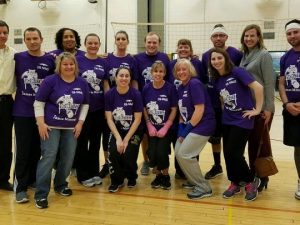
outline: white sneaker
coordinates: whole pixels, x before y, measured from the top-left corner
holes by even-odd
[[[102,180],[99,176],[95,176],[91,179],[93,179],[95,185],[96,184],[97,185],[101,185],[102,184]]]
[[[295,197],[296,199],[300,200],[300,179],[298,179],[298,184],[297,189],[295,193]]]
[[[90,179],[86,180],[85,180],[81,182],[83,186],[87,187],[91,187],[95,186],[95,183],[93,178]]]

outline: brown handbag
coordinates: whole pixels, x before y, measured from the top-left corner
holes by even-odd
[[[273,159],[272,152],[270,156],[264,157],[259,157],[263,140],[261,137],[260,145],[257,153],[257,157],[254,163],[256,171],[256,175],[261,178],[263,177],[267,177],[273,175],[274,175],[279,172],[278,171],[277,167]],[[268,128],[266,124],[264,128],[265,129],[267,129]]]

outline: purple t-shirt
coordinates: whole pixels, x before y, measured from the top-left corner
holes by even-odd
[[[253,97],[250,88],[247,86],[251,83],[255,81],[251,74],[244,69],[240,67],[234,67],[231,73],[227,75],[222,76],[216,80],[216,88],[219,94],[222,98],[224,103],[224,109],[222,115],[222,124],[232,125],[248,129],[252,129],[254,124],[254,116],[250,119],[246,118],[243,118],[243,110],[251,110],[255,107]]]
[[[156,129],[160,129],[165,123],[168,119],[171,112],[171,108],[173,107],[177,107],[177,102],[178,100],[176,91],[175,86],[167,82],[164,83],[163,87],[162,87],[158,89],[154,88],[152,83],[146,84],[143,89],[142,94],[144,106],[147,110],[151,123],[155,126]]]
[[[64,51],[60,49],[55,49],[57,50],[50,51],[49,53],[55,56],[55,57],[59,55],[63,52],[64,52]],[[81,50],[77,49],[76,52],[75,56],[84,55],[85,55],[85,52]]]
[[[105,59],[107,62],[108,71],[110,87],[112,87],[116,86],[115,81],[115,76],[116,70],[120,67],[125,67],[130,69],[132,73],[133,77],[133,78],[131,79],[136,80],[138,79],[137,70],[136,59],[135,61],[134,57],[129,54],[128,54],[124,57],[118,57],[113,54],[114,53],[109,53],[107,58]]]
[[[105,95],[105,111],[108,111],[112,112],[112,116],[115,124],[119,132],[127,132],[130,128],[134,120],[134,113],[143,111],[143,106],[141,94],[138,90],[135,89],[130,87],[127,93],[125,94],[121,94],[117,91],[116,87],[114,87],[108,91]]]
[[[107,70],[107,68],[105,60],[100,58],[94,59],[89,59],[84,56],[80,55],[76,57],[78,62],[79,68],[79,75],[86,80],[89,86],[90,99],[89,102],[90,106],[89,107],[89,111],[92,112],[104,108],[104,96],[103,81],[108,79]]]
[[[209,94],[214,108],[220,108],[221,106],[220,99],[219,101],[219,96],[217,93],[217,92],[214,87],[214,80],[210,79],[209,79],[207,86],[208,88],[208,92]],[[229,46],[228,47],[226,50],[231,60],[235,66],[239,66],[243,55],[242,52],[233,47]],[[208,66],[210,54],[211,49],[207,51],[202,55],[202,62],[204,70],[208,78]]]
[[[208,79],[207,75],[204,71],[204,69],[202,63],[199,59],[195,58],[193,58],[190,60],[195,69],[197,74],[197,78],[204,84],[207,83]],[[169,65],[169,69],[171,76],[170,74],[169,79],[168,81],[176,86],[176,88],[177,90],[182,81],[175,79],[175,75],[173,73],[174,67],[177,61],[177,59],[174,60],[172,60]]]
[[[34,110],[33,105],[35,98],[36,93],[38,90],[42,81],[45,77],[54,73],[55,66],[54,57],[47,53],[42,56],[38,57],[30,55],[27,50],[24,52],[16,53],[14,57],[15,61],[15,72],[17,88],[15,100],[13,110],[13,116],[30,117],[34,117]]]
[[[45,102],[44,116],[45,122],[47,125],[55,127],[72,128],[77,124],[79,118],[81,106],[83,104],[89,104],[89,88],[87,83],[84,79],[80,77],[76,77],[74,81],[70,83],[65,82],[58,74],[54,74],[45,78],[40,87],[36,95],[36,100],[41,102]]]
[[[285,76],[285,89],[288,100],[288,101],[293,102],[299,102],[300,100],[300,52],[295,51],[294,49],[290,49],[285,55],[283,55],[280,61],[280,74],[281,76]]]
[[[136,60],[137,64],[138,72],[138,80],[139,90],[142,91],[144,86],[148,83],[152,81],[151,70],[152,65],[154,62],[159,60],[162,61],[165,66],[167,70],[166,76],[165,76],[164,80],[169,80],[169,72],[168,70],[170,61],[168,55],[164,53],[160,52],[159,52],[155,55],[148,55],[144,52],[138,54],[134,56]]]
[[[179,111],[182,118],[186,124],[191,119],[195,109],[194,105],[204,104],[204,110],[202,118],[198,124],[193,128],[191,132],[200,135],[207,136],[211,136],[214,132],[216,123],[214,113],[206,88],[202,82],[197,79],[193,78],[185,85],[180,85],[178,89],[178,101]]]

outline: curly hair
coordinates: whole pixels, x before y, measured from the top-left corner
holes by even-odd
[[[76,43],[76,49],[79,49],[81,45],[81,40],[79,35],[78,32],[70,28],[61,28],[61,29],[57,31],[55,38],[55,43],[57,47],[57,49],[64,50],[63,43],[63,36],[65,31],[68,30],[69,30],[74,34]]]

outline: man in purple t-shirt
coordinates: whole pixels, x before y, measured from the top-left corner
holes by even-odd
[[[295,194],[296,199],[300,200],[300,133],[300,63],[299,65],[300,57],[300,20],[295,19],[290,21],[285,25],[286,35],[288,43],[293,47],[281,58],[280,65],[280,69],[279,90],[280,96],[283,103],[283,116],[284,124],[284,135],[283,140],[284,144],[290,146],[294,146],[294,158],[296,166],[298,177],[298,185]]]
[[[209,77],[208,88],[208,92],[210,96],[215,113],[216,121],[217,123],[215,133],[210,137],[209,141],[212,145],[214,164],[210,170],[205,174],[205,179],[212,179],[219,175],[221,175],[223,171],[221,165],[221,138],[222,134],[221,129],[222,131],[221,124],[222,113],[221,104],[219,98],[211,79]],[[242,53],[235,48],[230,46],[226,46],[226,42],[228,38],[227,32],[225,28],[222,24],[216,24],[213,29],[210,37],[211,41],[215,47],[225,49],[229,55],[232,62],[238,67],[242,58]],[[208,62],[210,54],[210,49],[202,55],[202,61],[205,73],[208,73]]]
[[[17,88],[13,111],[15,129],[16,143],[15,185],[16,193],[16,202],[21,203],[28,202],[27,187],[35,184],[37,163],[41,154],[39,133],[36,124],[33,105],[35,98],[35,96],[43,79],[47,76],[54,73],[55,65],[53,56],[41,50],[41,47],[43,40],[40,30],[34,27],[28,27],[24,33],[24,41],[28,50],[20,53],[16,53],[14,57],[16,63],[15,70],[15,74],[17,82]]]
[[[167,69],[168,68],[170,61],[167,54],[160,52],[159,48],[161,40],[159,36],[154,32],[149,32],[144,39],[145,43],[145,52],[134,55],[137,63],[138,77],[138,86],[140,91],[142,91],[144,86],[148,83],[152,81],[151,70],[152,64],[156,61],[162,61]],[[145,134],[142,143],[142,149],[143,153],[144,161],[143,165],[141,169],[141,175],[148,175],[150,170],[149,167],[149,160],[146,152],[148,148],[148,142]],[[166,75],[165,80],[168,80],[169,74],[168,76],[168,70]]]

